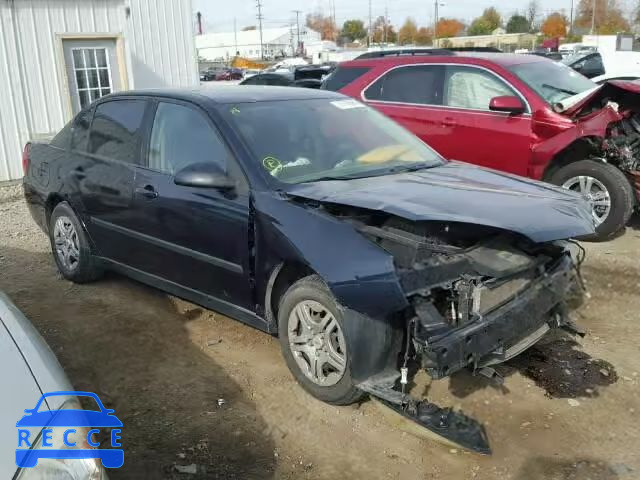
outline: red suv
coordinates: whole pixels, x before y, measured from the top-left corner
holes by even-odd
[[[472,163],[539,180],[544,180],[581,193],[590,201],[598,231],[593,239],[607,239],[624,228],[640,198],[640,113],[640,85],[624,82],[612,82],[599,86],[566,66],[538,56],[497,53],[459,53],[436,49],[374,52],[342,64],[324,81],[323,88],[340,92],[365,102],[397,121],[448,158]]]

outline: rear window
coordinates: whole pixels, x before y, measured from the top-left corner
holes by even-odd
[[[325,90],[338,91],[345,87],[370,70],[370,67],[338,67],[333,73],[326,78],[321,88]]]

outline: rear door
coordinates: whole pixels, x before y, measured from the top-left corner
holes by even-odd
[[[451,136],[446,143],[445,151],[448,158],[497,169],[525,176],[531,152],[532,135],[531,116],[529,112],[518,114],[490,111],[489,106],[490,100],[497,96],[519,96],[525,106],[526,100],[505,81],[492,72],[480,67],[457,65],[447,65],[446,70],[443,98],[443,121]]]
[[[100,255],[122,263],[128,263],[130,259],[129,238],[124,232],[131,226],[131,210],[133,195],[135,167],[141,161],[141,133],[149,102],[141,98],[120,98],[99,103],[93,110],[87,110],[78,117],[73,129],[71,150],[73,159],[72,168],[69,174],[69,182],[73,182],[73,190],[78,192],[83,208],[88,231],[97,248]]]
[[[176,101],[164,100],[158,102],[146,145],[146,164],[137,168],[132,216],[134,224],[131,234],[136,240],[132,266],[152,275],[249,310],[253,309],[250,292],[249,231],[249,191],[247,182],[240,168],[208,114],[195,105]],[[207,188],[180,186],[174,183],[174,174],[190,165],[202,162],[217,162],[236,182],[236,190],[231,192]]]
[[[401,66],[388,71],[364,90],[363,95],[366,102],[405,127],[447,158],[456,153],[455,142],[451,141],[451,128],[444,123],[445,115],[442,108],[442,89],[445,67],[441,65],[427,64]]]

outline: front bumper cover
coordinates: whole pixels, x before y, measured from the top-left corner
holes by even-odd
[[[527,288],[505,304],[485,316],[457,329],[435,338],[424,339],[416,338],[418,352],[422,355],[422,365],[434,379],[445,377],[471,364],[479,365],[485,357],[500,358],[502,355],[505,361],[510,349],[543,328],[546,323],[551,328],[564,326],[564,302],[575,277],[574,263],[570,256],[566,255],[559,260],[554,268],[533,281]]]

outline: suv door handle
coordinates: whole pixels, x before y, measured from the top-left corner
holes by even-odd
[[[456,120],[454,118],[450,117],[445,117],[443,120],[442,124],[445,126],[450,127],[456,126],[457,124]]]
[[[152,185],[146,185],[143,187],[138,187],[135,189],[135,193],[139,195],[148,199],[154,199],[158,197],[158,193]]]

